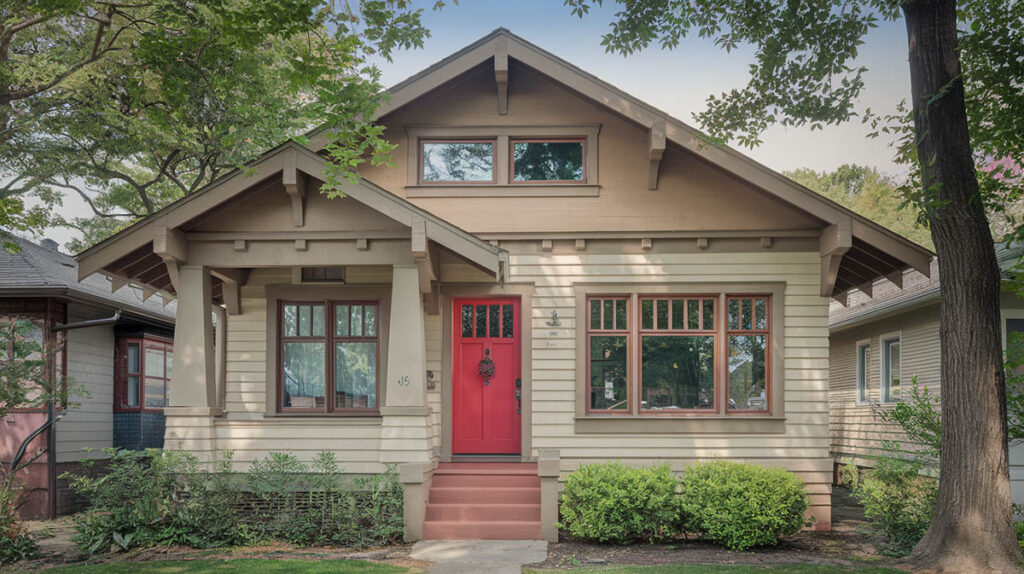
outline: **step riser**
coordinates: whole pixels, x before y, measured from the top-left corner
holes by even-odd
[[[427,504],[426,515],[426,521],[462,521],[477,522],[500,521],[506,522],[521,521],[540,521],[541,513],[540,504],[506,505],[466,504],[437,504],[432,503]]]
[[[441,522],[424,522],[424,539],[457,540],[537,540],[541,539],[541,532],[540,521],[536,522],[506,523]]]
[[[432,486],[453,488],[460,487],[540,487],[541,482],[539,476],[521,475],[465,475],[443,474],[433,476]]]
[[[469,487],[449,488],[431,487],[428,502],[435,503],[481,504],[538,504],[540,500],[540,488],[483,488]]]

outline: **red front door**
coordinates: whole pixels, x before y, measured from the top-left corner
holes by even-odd
[[[521,377],[520,301],[516,299],[504,298],[455,299],[453,306],[453,454],[519,454],[521,450],[521,421],[517,384]],[[481,375],[481,363],[486,357],[493,363],[493,375],[489,377]]]

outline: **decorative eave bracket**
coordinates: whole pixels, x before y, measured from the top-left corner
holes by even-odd
[[[666,149],[666,127],[664,121],[658,121],[652,127],[650,133],[649,164],[649,173],[648,188],[655,191],[658,187],[660,165]]]
[[[304,227],[305,202],[307,191],[307,179],[305,174],[296,168],[296,152],[289,149],[283,158],[283,165],[282,182],[286,192],[291,200],[293,223],[295,227]]]
[[[245,284],[248,274],[246,270],[242,269],[219,269],[211,269],[210,273],[222,281],[222,295],[224,302],[226,311],[228,315],[238,315],[241,313],[240,304],[240,287]]]
[[[832,296],[843,255],[852,248],[852,219],[848,216],[840,216],[836,223],[827,227],[823,230],[819,239],[819,254],[821,258],[821,296],[826,297]]]
[[[417,265],[420,291],[422,295],[425,310],[428,315],[437,315],[440,311],[439,287],[440,283],[440,254],[437,244],[429,240],[426,233],[426,222],[421,219],[417,219],[412,222],[411,229],[411,248],[413,257]]]
[[[182,231],[160,227],[154,231],[153,252],[161,258],[167,267],[168,275],[172,284],[177,292],[179,285],[178,277],[179,265],[187,261],[187,241]]]
[[[508,111],[508,91],[509,69],[509,58],[507,41],[503,41],[497,48],[494,57],[494,64],[495,78],[497,90],[497,103],[499,115],[507,115]]]

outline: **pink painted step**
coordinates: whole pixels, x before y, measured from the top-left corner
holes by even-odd
[[[535,463],[459,462],[442,464],[435,470],[429,493],[424,528],[424,539],[541,539],[540,508],[540,482]]]
[[[531,522],[480,522],[458,521],[426,521],[424,525],[424,539],[470,540],[536,540],[541,539],[541,521]]]

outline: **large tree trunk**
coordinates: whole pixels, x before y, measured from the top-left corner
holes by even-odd
[[[930,528],[908,559],[920,566],[951,572],[1017,572],[1018,549],[1012,525],[1012,505],[1008,469],[1006,410],[999,307],[1000,274],[984,207],[978,197],[979,192],[968,132],[963,85],[957,50],[956,7],[954,0],[913,0],[903,4],[908,34],[915,130],[925,195],[931,231],[941,268],[941,359],[942,437],[938,503]]]

